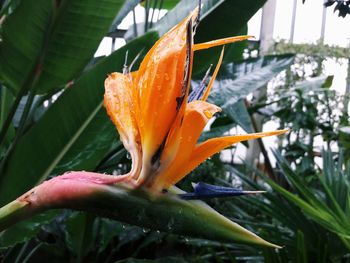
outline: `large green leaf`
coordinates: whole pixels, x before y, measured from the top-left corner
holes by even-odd
[[[212,9],[208,14],[204,14],[202,19],[198,27],[195,37],[195,43],[203,42],[221,38],[247,34],[247,24],[249,20],[264,4],[267,0],[249,0],[241,1],[227,0],[225,1],[209,1],[215,5],[215,9]],[[211,64],[217,64],[217,57],[220,52],[220,47],[216,47],[208,50],[204,50],[196,52],[194,60],[194,64],[195,74],[206,71],[207,67]],[[246,41],[228,44],[225,51],[224,62],[231,62],[238,59],[242,59],[243,50],[246,46]],[[219,7],[217,2],[221,3]]]
[[[226,109],[227,114],[241,127],[246,131],[246,132],[251,133],[255,132],[251,119],[250,115],[243,99],[241,99],[235,103],[231,106]]]
[[[130,57],[135,57],[142,48],[149,49],[157,39],[157,33],[151,33],[133,41],[101,61],[83,75],[75,84],[65,91],[36,124],[22,137],[8,161],[4,172],[1,176],[0,193],[0,203],[4,204],[27,190],[39,181],[44,179],[51,174],[54,168],[58,166],[57,172],[78,169],[93,169],[104,156],[110,147],[113,140],[117,134],[112,124],[107,118],[102,103],[104,90],[103,86],[104,80],[109,73],[122,70],[125,53],[128,49]]]
[[[220,70],[213,87],[213,91],[210,96],[211,100],[225,109],[229,110],[231,106],[240,99],[244,98],[249,94],[267,84],[267,82],[283,70],[287,68],[293,61],[295,55],[275,55],[245,60],[241,62],[225,64]]]
[[[82,213],[74,213],[65,221],[66,225],[65,229],[66,235],[65,239],[68,247],[77,258],[79,263],[83,259],[92,247],[94,242],[96,239],[96,234],[93,228],[95,217],[94,215]]]
[[[141,3],[142,6],[145,7],[147,6],[147,2],[149,2],[150,9],[151,8],[153,8],[154,4],[156,8],[166,9],[169,10],[173,8],[181,1],[179,0],[169,0],[163,1],[153,0],[142,0]]]
[[[199,41],[206,41],[210,40],[214,37],[219,38],[226,34],[226,36],[231,36],[232,30],[237,30],[236,34],[244,27],[252,15],[263,5],[266,0],[250,0],[237,2],[233,0],[202,0],[201,21],[196,34],[196,39]],[[198,1],[186,0],[182,0],[159,21],[154,28],[162,35],[171,29],[173,25],[178,23],[182,20],[193,10],[198,6]],[[221,14],[220,19],[214,16]],[[229,27],[236,24],[233,29]],[[233,19],[236,23],[234,24]]]
[[[111,147],[114,141],[118,139],[117,131],[108,117],[104,108],[97,105],[100,109],[94,118],[89,123],[81,134],[76,139],[74,143],[62,157],[54,168],[50,173],[53,175],[58,175],[70,170],[94,170],[96,166],[101,160],[101,159]]]
[[[0,249],[1,249],[13,246],[18,243],[24,242],[28,240],[37,234],[40,230],[42,226],[48,223],[57,215],[57,211],[48,211],[48,212],[37,215],[31,218],[21,222],[5,230],[0,233]]]
[[[0,45],[0,77],[15,93],[23,87],[26,89],[35,84],[36,90],[43,93],[56,88],[77,76],[91,59],[101,40],[108,30],[113,20],[125,1],[121,0],[104,0],[100,1],[90,0],[81,1],[75,0],[54,1],[40,0],[27,0],[22,2],[6,20],[2,28],[2,41]]]

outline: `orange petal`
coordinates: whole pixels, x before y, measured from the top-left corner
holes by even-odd
[[[245,40],[251,38],[255,38],[252,36],[234,36],[236,37],[231,37],[215,40],[203,43],[195,44],[194,47],[194,51],[206,49],[213,47],[227,44],[239,41]]]
[[[174,169],[168,179],[164,187],[166,188],[174,184],[180,180],[191,171],[197,167],[201,163],[211,156],[225,148],[233,144],[243,141],[260,138],[268,136],[279,135],[284,133],[289,130],[278,130],[276,131],[256,133],[243,135],[228,136],[224,137],[213,138],[201,143],[195,147],[190,156],[188,156],[186,160],[181,163],[177,163],[177,168],[179,169]]]
[[[208,98],[213,84],[216,78],[218,72],[222,63],[223,59],[224,52],[224,48],[223,48],[220,55],[219,60],[213,74],[207,87],[201,99],[202,100],[206,101]]]
[[[161,190],[164,184],[168,185],[168,181],[173,181],[175,178],[169,178],[177,175],[176,172],[189,159],[204,128],[207,123],[213,116],[217,112],[221,111],[221,109],[215,105],[204,101],[192,101],[187,106],[183,121],[182,129],[179,138],[179,146],[177,150],[172,152],[172,148],[165,147],[164,152],[164,156],[162,156],[160,171],[149,183],[154,189]],[[173,145],[175,142],[170,141],[169,146]]]
[[[136,121],[134,113],[131,109],[135,108],[134,107],[132,97],[132,86],[133,84],[131,78],[127,75],[115,72],[109,75],[105,81],[105,87],[104,104],[106,108],[108,114],[113,122],[116,126],[123,142],[127,144],[131,141],[135,141],[135,139],[138,135],[138,130],[136,125]]]
[[[105,87],[104,104],[108,114],[115,125],[120,135],[121,140],[126,148],[131,154],[133,162],[133,168],[132,173],[136,173],[140,166],[140,143],[139,132],[136,120],[136,114],[135,110],[137,107],[133,100],[133,87],[132,74],[124,75],[116,72],[109,75],[105,81]]]
[[[138,91],[140,115],[138,121],[140,132],[142,146],[144,167],[147,171],[147,166],[153,165],[164,145],[170,130],[176,119],[179,112],[182,110],[185,103],[184,97],[188,89],[187,83],[190,77],[186,68],[186,63],[189,68],[192,63],[191,59],[193,54],[191,46],[192,44],[192,23],[197,15],[197,9],[185,19],[162,37],[150,50],[141,64],[138,73],[138,83],[137,87]]]

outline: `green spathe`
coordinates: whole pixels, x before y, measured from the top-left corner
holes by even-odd
[[[131,224],[156,230],[226,242],[241,242],[278,248],[278,246],[266,241],[223,216],[201,201],[186,201],[176,197],[180,190],[173,188],[171,193],[155,195],[147,191],[132,188],[128,182],[113,184],[112,176],[101,175],[101,180],[96,182],[97,174],[82,172],[71,172],[68,177],[64,175],[50,180],[34,188],[18,199],[0,209],[0,231],[21,220],[48,209],[65,208],[90,212]],[[93,180],[89,180],[89,174],[93,176]],[[86,180],[80,180],[86,174]]]

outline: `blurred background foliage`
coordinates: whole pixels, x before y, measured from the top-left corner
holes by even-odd
[[[275,139],[276,143],[272,146],[258,140],[260,156],[255,162],[239,159],[237,146],[214,156],[204,163],[178,184],[185,191],[192,191],[191,183],[200,181],[239,188],[265,190],[265,195],[209,200],[209,204],[229,218],[272,242],[284,246],[281,250],[266,249],[238,244],[227,244],[144,229],[88,214],[70,211],[52,211],[20,223],[0,234],[0,262],[41,262],[44,257],[53,262],[260,262],[348,262],[350,255],[350,166],[350,132],[348,110],[348,94],[342,95],[330,88],[333,78],[324,74],[322,62],[328,57],[349,59],[348,49],[327,47],[321,43],[316,45],[295,45],[281,42],[273,45],[266,56],[259,55],[259,41],[250,41],[229,45],[210,100],[224,109],[215,119],[200,139],[243,131],[250,132],[260,131],[259,124],[274,122],[275,127],[291,129],[288,134]],[[125,174],[130,168],[130,160],[102,106],[104,78],[112,71],[122,71],[126,50],[130,59],[140,53],[142,58],[158,38],[182,19],[197,5],[197,1],[183,0],[156,0],[138,1],[109,0],[95,1],[1,0],[0,27],[0,205],[7,203],[39,182],[70,170],[86,170],[114,174]],[[195,36],[195,42],[247,33],[247,21],[265,4],[265,0],[219,1],[203,0],[202,20]],[[218,60],[220,48],[196,52],[193,74],[192,87],[198,85],[209,66]],[[104,36],[125,37],[127,44],[105,57],[93,57],[96,49]],[[117,27],[129,12],[136,17],[135,8],[139,3],[144,7],[146,22],[133,24],[128,30],[121,30]],[[335,5],[341,16],[345,15],[349,2],[327,1],[328,6]],[[168,9],[166,15],[160,19],[156,17],[155,9]]]

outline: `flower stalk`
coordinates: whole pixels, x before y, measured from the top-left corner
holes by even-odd
[[[0,232],[10,227],[16,223],[23,220],[28,218],[39,212],[39,211],[35,209],[31,209],[28,205],[28,203],[24,202],[21,201],[16,199],[10,203],[0,208]]]
[[[133,189],[127,184],[103,184],[107,180],[115,180],[114,176],[97,176],[93,173],[83,172],[72,172],[67,175],[54,178],[36,187],[16,200],[0,209],[0,232],[18,222],[29,217],[50,209],[65,208],[89,212],[123,222],[151,229],[225,242],[241,242],[256,245],[261,245],[278,248],[278,246],[268,242],[221,215],[202,201],[189,201],[180,199],[177,194],[184,192],[174,187],[169,189],[169,193],[161,194],[156,196],[150,191],[139,189]],[[68,196],[62,189],[70,190],[72,186],[76,187],[77,192]],[[83,175],[85,180],[81,181]]]

